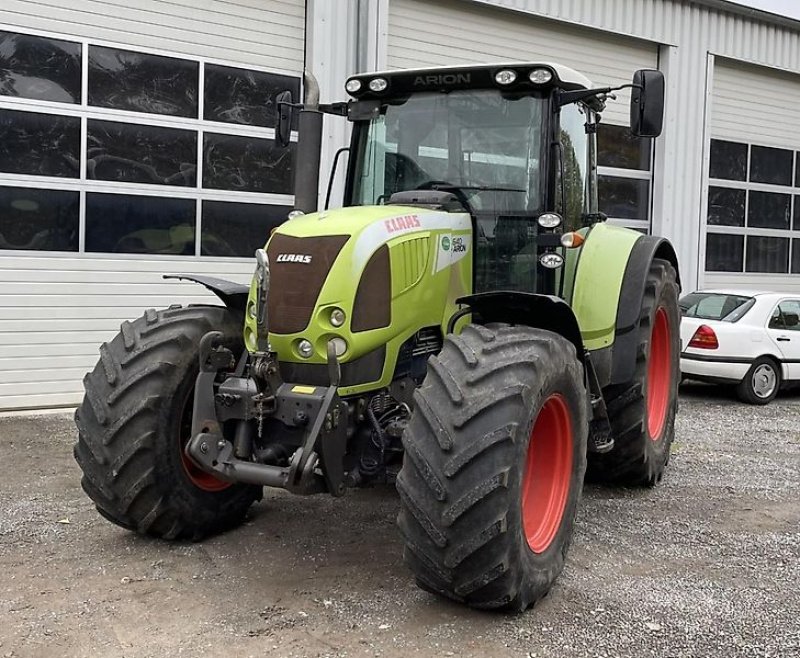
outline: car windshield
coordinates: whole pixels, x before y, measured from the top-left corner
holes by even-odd
[[[693,292],[680,299],[679,304],[683,316],[696,318],[729,322],[735,322],[742,318],[754,304],[755,298],[747,296],[734,294],[713,293]]]
[[[465,90],[446,93],[421,93],[412,95],[404,102],[385,105],[381,115],[371,121],[359,140],[353,185],[352,204],[367,205],[386,203],[393,193],[418,189],[440,189],[454,193],[475,212],[541,212],[542,188],[541,163],[546,99],[527,96],[510,99],[492,90]]]

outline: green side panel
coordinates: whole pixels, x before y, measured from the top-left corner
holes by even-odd
[[[577,318],[586,349],[595,350],[613,345],[616,319],[621,288],[629,257],[634,245],[643,236],[638,231],[606,224],[596,224],[589,231],[585,242],[579,250],[566,250],[570,252],[580,252],[573,255],[569,253],[565,273],[565,298],[570,303]],[[566,284],[572,282],[571,293]]]
[[[466,213],[446,213],[417,208],[394,206],[364,206],[338,209],[293,218],[279,227],[279,233],[296,237],[313,237],[325,235],[350,235],[332,266],[321,289],[310,323],[303,331],[293,334],[270,334],[270,344],[281,362],[325,364],[326,345],[331,338],[340,337],[347,341],[348,349],[339,359],[343,363],[354,360],[385,344],[386,350],[383,373],[377,381],[339,388],[341,396],[360,394],[388,386],[392,379],[400,348],[405,341],[424,327],[441,326],[444,332],[449,317],[458,309],[454,299],[471,293],[472,269],[471,221]],[[358,332],[349,331],[357,287],[370,257],[384,244],[389,248],[390,269],[391,319],[388,327]],[[248,315],[245,326],[245,343],[252,352],[255,348],[255,320]],[[296,345],[303,338],[314,344],[315,354],[306,360],[299,356]],[[347,319],[343,327],[335,328],[329,322],[332,307],[342,308]],[[255,300],[255,286],[251,286],[250,301]]]

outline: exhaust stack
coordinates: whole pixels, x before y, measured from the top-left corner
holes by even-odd
[[[323,113],[319,111],[319,86],[314,76],[306,69],[304,75],[304,84],[305,96],[303,109],[299,111],[298,134],[298,142],[296,150],[295,179],[294,183],[295,209],[307,213],[316,211],[318,206],[318,192],[323,120]]]

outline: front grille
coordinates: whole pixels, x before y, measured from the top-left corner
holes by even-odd
[[[303,238],[288,236],[277,233],[270,240],[267,250],[270,268],[270,290],[268,299],[269,331],[279,334],[290,334],[302,331],[308,326],[321,289],[334,262],[349,237],[340,235]]]
[[[341,364],[341,379],[340,386],[351,386],[369,383],[379,380],[383,371],[386,349],[384,345],[352,361]],[[319,386],[327,386],[330,382],[327,364],[314,364],[287,362],[279,362],[279,368],[282,379],[286,382]]]

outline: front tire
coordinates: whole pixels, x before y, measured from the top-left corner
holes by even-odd
[[[187,538],[195,540],[239,524],[252,502],[261,497],[261,488],[223,482],[202,471],[187,458],[183,450],[190,434],[194,383],[199,369],[199,341],[207,331],[216,330],[223,332],[223,345],[240,354],[243,348],[239,324],[225,307],[191,306],[157,311],[150,309],[140,319],[122,324],[120,333],[110,342],[101,345],[98,365],[84,378],[85,396],[75,416],[79,434],[74,455],[83,472],[82,487],[95,504],[100,514],[117,525],[141,533],[169,539]]]
[[[669,262],[661,259],[654,259],[647,276],[638,325],[638,342],[633,380],[625,384],[612,386],[604,390],[609,418],[615,443],[611,451],[600,454],[592,453],[589,457],[589,474],[592,479],[613,484],[654,486],[662,479],[674,436],[680,376],[680,317],[676,271]]]
[[[768,357],[761,357],[754,361],[744,378],[736,387],[737,396],[744,402],[754,405],[765,405],[772,401],[777,395],[781,385],[781,371],[777,363]]]
[[[416,408],[404,437],[405,458],[397,483],[402,505],[398,520],[405,542],[404,558],[422,588],[476,608],[502,608],[521,611],[545,596],[562,570],[572,535],[586,465],[587,400],[582,367],[570,342],[555,333],[523,326],[468,325],[460,336],[448,336],[440,354],[430,359],[427,379],[415,394]]]

